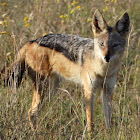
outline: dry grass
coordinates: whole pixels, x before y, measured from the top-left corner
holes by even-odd
[[[133,139],[137,140],[140,139],[140,96],[140,55],[140,23],[139,25],[140,17],[140,4],[139,0],[111,0],[113,1],[94,0],[90,1],[86,0],[79,0],[75,3],[70,0],[32,0],[28,1],[22,0],[6,0],[8,1],[0,0],[0,36],[1,40],[0,51],[0,70],[5,65],[12,62],[15,54],[26,41],[34,39],[48,33],[62,33],[75,34],[87,37],[92,38],[93,34],[91,28],[91,19],[96,8],[103,12],[106,19],[110,25],[113,25],[122,14],[126,11],[129,13],[131,20],[131,29],[128,41],[128,46],[121,68],[121,70],[118,75],[118,80],[114,96],[113,107],[113,128],[107,133],[104,127],[104,118],[102,110],[102,105],[99,92],[96,95],[95,111],[94,115],[95,129],[92,135],[92,139]],[[19,89],[12,87],[5,88],[1,85],[0,90],[0,139],[15,139],[60,139],[90,139],[86,131],[86,121],[85,108],[83,100],[83,92],[81,88],[70,83],[64,85],[66,90],[59,90],[58,94],[50,99],[45,99],[44,104],[46,107],[40,114],[38,121],[40,125],[40,129],[33,133],[30,128],[27,116],[28,109],[30,108],[32,97],[32,85],[30,80],[26,80],[24,79]]]

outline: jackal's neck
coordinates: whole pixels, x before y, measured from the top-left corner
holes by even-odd
[[[103,77],[102,78],[111,76],[112,75],[117,74],[117,73],[120,63],[121,62],[116,60],[111,62],[106,62],[99,58],[95,56],[87,58],[84,66],[85,68],[90,74],[93,78],[97,76]]]

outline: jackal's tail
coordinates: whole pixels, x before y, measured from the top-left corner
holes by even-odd
[[[4,68],[3,69],[0,74],[0,78],[1,78],[3,82],[4,80],[4,86],[7,86],[12,84],[13,83],[17,86],[15,87],[19,87],[20,84],[22,80],[25,70],[25,62],[26,52],[27,48],[30,43],[26,43],[19,51],[15,58],[14,62],[8,66]]]

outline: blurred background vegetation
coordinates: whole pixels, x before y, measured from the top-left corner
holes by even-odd
[[[94,116],[95,128],[91,138],[96,139],[132,139],[136,140],[140,139],[140,79],[140,12],[140,0],[75,0],[77,1],[68,0],[0,0],[0,69],[2,69],[4,65],[13,61],[15,53],[28,41],[50,33],[57,33],[74,34],[90,38],[93,38],[93,35],[91,25],[95,9],[99,9],[103,14],[108,24],[113,26],[124,12],[128,12],[131,20],[131,27],[128,42],[128,46],[121,67],[121,69],[118,75],[118,79],[114,95],[113,108],[113,127],[108,133],[104,127],[104,119],[100,94],[97,92],[96,96],[95,111]],[[32,97],[32,85],[30,80],[23,79],[22,84],[19,89],[12,87],[5,88],[1,85],[0,90],[0,139],[12,140],[21,139],[80,139],[90,139],[86,131],[86,118],[83,93],[82,88],[71,83],[64,84],[62,88],[65,87],[66,90],[59,90],[58,94],[50,99],[45,99],[44,103],[46,107],[44,109],[40,114],[38,121],[40,125],[40,129],[33,133],[30,128],[27,116],[27,113],[31,105]]]

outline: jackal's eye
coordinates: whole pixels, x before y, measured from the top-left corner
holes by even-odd
[[[111,47],[114,48],[116,48],[120,46],[120,44],[115,44]]]
[[[104,46],[104,42],[99,42],[100,46],[103,47]]]

